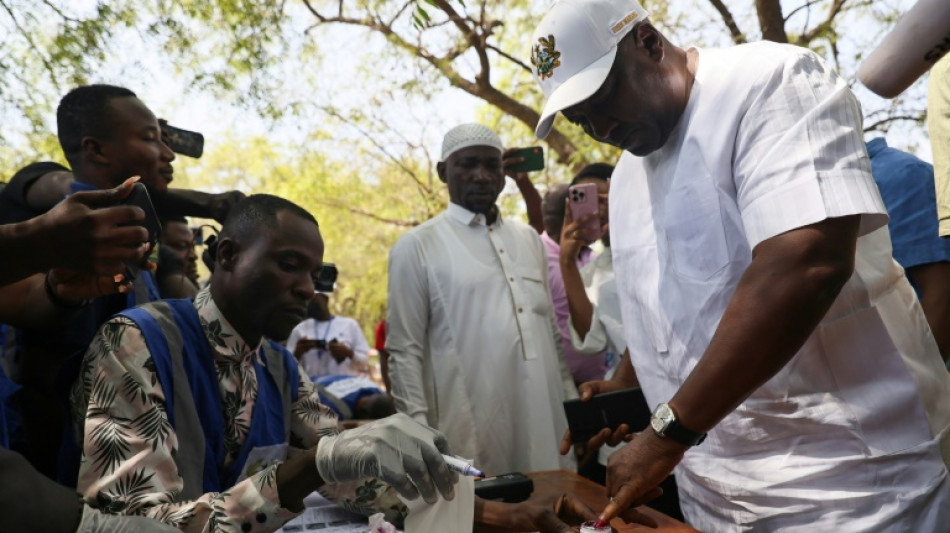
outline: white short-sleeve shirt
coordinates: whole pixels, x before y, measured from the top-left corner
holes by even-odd
[[[335,341],[344,344],[353,351],[353,357],[337,363],[329,349],[314,348],[302,354],[299,361],[309,376],[335,375],[342,374],[355,375],[359,373],[359,369],[368,363],[369,345],[359,324],[355,319],[343,316],[335,316],[327,321],[319,321],[313,318],[306,319],[295,327],[287,341],[287,348],[293,353],[299,339],[321,340],[328,344]]]
[[[757,244],[773,236],[833,217],[861,214],[855,271],[821,323],[790,362],[711,431],[706,442],[688,451],[677,472],[683,509],[692,525],[704,531],[929,531],[950,522],[950,490],[947,479],[947,428],[950,423],[950,383],[921,309],[900,267],[892,260],[886,213],[872,177],[862,137],[860,106],[846,84],[814,54],[803,48],[764,42],[700,52],[695,82],[681,121],[663,148],[641,159],[625,152],[613,175],[610,202],[611,237],[626,340],[646,398],[651,405],[670,400],[703,355]]]

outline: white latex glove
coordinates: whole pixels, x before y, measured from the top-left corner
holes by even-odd
[[[446,437],[439,432],[415,421],[407,415],[400,413],[357,428],[344,431],[337,435],[324,437],[318,442],[315,456],[318,473],[326,482],[337,482],[371,478],[376,478],[392,486],[404,497],[411,500],[421,496],[428,503],[436,503],[439,491],[447,501],[454,498],[454,486],[458,475],[449,470],[440,454],[450,454]]]
[[[75,533],[182,533],[179,529],[161,523],[145,517],[116,515],[106,514],[92,508],[88,505],[84,505],[81,522]]]

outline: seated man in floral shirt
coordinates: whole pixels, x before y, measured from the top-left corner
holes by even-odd
[[[283,338],[303,319],[314,288],[312,277],[321,267],[324,246],[315,219],[290,201],[267,195],[254,195],[235,206],[221,232],[210,286],[191,300],[158,301],[117,314],[101,328],[85,355],[81,375],[73,391],[73,408],[83,436],[83,459],[77,488],[88,503],[110,512],[144,515],[188,532],[219,531],[265,532],[275,530],[303,509],[303,497],[317,489],[343,506],[362,513],[384,511],[391,522],[400,522],[407,512],[393,488],[405,496],[435,502],[438,492],[451,499],[455,478],[439,454],[449,452],[443,436],[401,415],[338,435],[336,415],[320,403],[315,388],[290,354],[269,338]],[[303,449],[284,461],[288,441],[291,447]]]

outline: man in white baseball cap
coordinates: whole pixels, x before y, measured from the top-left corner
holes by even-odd
[[[505,183],[502,143],[497,134],[481,124],[463,124],[446,133],[436,171],[448,190],[450,203],[446,211],[404,234],[390,251],[386,350],[390,352],[389,371],[397,409],[445,433],[456,452],[489,473],[573,468],[573,458],[559,456],[557,442],[566,429],[562,400],[577,396],[572,378],[566,367],[547,284],[547,257],[537,232],[528,225],[502,217],[495,202]]]
[[[543,18],[531,40],[534,73],[547,99],[536,134],[546,136],[558,111],[594,138],[625,150],[612,178],[609,219],[616,280],[630,356],[649,404],[657,406],[650,426],[610,458],[607,490],[614,500],[601,515],[606,520],[640,500],[675,468],[686,520],[702,531],[937,531],[950,524],[950,381],[914,292],[892,258],[885,210],[872,177],[862,137],[860,106],[842,79],[806,48],[763,42],[718,49],[679,48],[664,37],[634,0],[562,0]]]

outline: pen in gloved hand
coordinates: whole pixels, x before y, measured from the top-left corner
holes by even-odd
[[[485,477],[484,473],[462,459],[444,454],[442,456],[450,470],[458,473],[464,475],[478,477]]]

